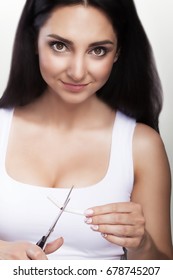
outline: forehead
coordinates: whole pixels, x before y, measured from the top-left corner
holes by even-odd
[[[94,7],[90,6],[86,6],[79,4],[81,5],[66,6],[58,7],[53,10],[45,24],[41,27],[40,32],[41,35],[47,35],[52,33],[57,34],[63,37],[68,37],[73,38],[80,37],[81,42],[87,38],[96,40],[96,38],[99,40],[107,38],[114,40],[116,39],[116,35],[111,22],[104,12]]]

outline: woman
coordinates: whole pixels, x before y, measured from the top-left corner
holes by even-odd
[[[162,105],[159,79],[153,62],[151,49],[132,0],[116,0],[65,1],[31,0],[26,2],[16,34],[10,75],[8,84],[0,102],[0,146],[2,151],[0,161],[0,213],[5,213],[0,218],[0,259],[122,259],[125,250],[128,259],[172,259],[172,251],[170,221],[170,170],[163,144],[158,132],[158,118]],[[57,208],[50,200],[61,205],[72,184],[74,187],[68,207],[69,212],[64,212],[44,250],[35,244],[44,235],[57,214]],[[77,210],[82,215],[77,215]]]

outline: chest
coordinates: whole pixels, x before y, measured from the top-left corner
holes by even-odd
[[[17,130],[13,128],[10,133],[5,163],[8,174],[14,179],[24,183],[42,186],[57,187],[64,187],[74,185],[81,187],[83,187],[94,184],[101,180],[105,175],[108,169],[111,150],[112,138],[112,130],[109,128],[105,129],[100,129],[92,131],[73,131],[69,132],[65,131],[59,131],[40,129]]]

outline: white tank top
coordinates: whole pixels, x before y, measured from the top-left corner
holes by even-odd
[[[57,216],[59,210],[48,198],[48,197],[62,205],[65,199],[69,189],[59,188],[49,188],[25,184],[17,181],[8,175],[5,166],[5,162],[8,140],[13,113],[13,109],[0,109],[0,240],[12,241],[24,240],[35,243],[44,235],[45,235]],[[102,180],[95,184],[84,188],[79,188],[73,189],[68,207],[83,212],[89,207],[112,203],[129,201],[130,199],[134,181],[134,175],[132,153],[132,140],[136,121],[119,112],[117,112],[113,128],[112,135],[111,151],[108,168],[106,174]],[[81,215],[64,212],[49,240],[62,236],[64,240],[63,246],[55,252],[48,256],[49,259],[116,259],[120,259],[123,254],[123,248],[109,242],[102,237],[100,233],[91,230],[89,225],[84,222],[84,216]]]

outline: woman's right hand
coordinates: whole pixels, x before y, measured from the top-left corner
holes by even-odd
[[[44,250],[44,251],[38,246],[34,244],[27,242],[22,241],[14,242],[0,241],[0,260],[47,260],[47,254],[51,254],[52,253],[62,246],[63,242],[63,238],[59,238],[47,244]]]

